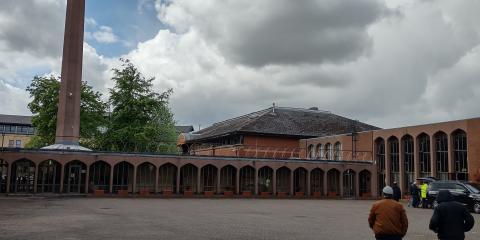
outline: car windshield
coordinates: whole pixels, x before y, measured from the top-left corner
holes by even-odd
[[[479,192],[480,194],[480,184],[474,183],[468,183],[470,184],[465,184],[465,185],[468,189],[474,193],[478,194]]]

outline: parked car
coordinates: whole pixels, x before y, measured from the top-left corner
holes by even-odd
[[[465,182],[457,181],[435,181],[430,183],[428,191],[428,198],[430,203],[433,203],[433,208],[437,207],[439,203],[437,202],[436,198],[438,194],[439,190],[449,190],[455,198],[455,201],[459,202],[465,205],[470,209],[476,213],[480,213],[480,184],[476,183]]]
[[[433,177],[421,177],[423,178],[418,178],[415,180],[419,183],[427,182],[425,183],[429,184],[432,182],[437,181],[439,180]]]

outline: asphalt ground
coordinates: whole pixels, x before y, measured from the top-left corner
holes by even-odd
[[[375,239],[367,223],[367,218],[372,201],[334,200],[217,199],[174,199],[106,198],[24,198],[0,197],[0,239],[86,239],[90,240],[103,239],[351,239]],[[410,224],[408,233],[405,239],[436,239],[434,233],[428,230],[428,223],[433,210],[406,208]],[[466,239],[480,239],[480,215],[475,214],[476,227],[468,234]]]

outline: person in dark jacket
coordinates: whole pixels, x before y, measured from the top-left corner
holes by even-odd
[[[413,208],[417,208],[419,204],[420,200],[420,190],[418,186],[417,187],[416,182],[413,182],[410,186],[411,204],[411,205]]]
[[[397,183],[398,182],[394,182],[392,187],[393,191],[393,199],[398,202],[401,198],[402,194],[401,195],[401,191]]]
[[[437,234],[440,240],[461,240],[465,239],[465,232],[469,231],[473,228],[474,224],[474,219],[467,208],[460,203],[454,201],[453,195],[447,190],[440,190],[437,199],[439,206],[435,208],[434,213],[430,221],[429,228]]]

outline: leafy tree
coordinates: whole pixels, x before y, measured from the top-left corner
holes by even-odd
[[[130,61],[121,59],[123,63],[121,69],[113,69],[114,75],[112,79],[115,83],[114,87],[110,89],[110,96],[109,100],[112,110],[110,117],[108,126],[103,138],[102,144],[105,150],[113,151],[171,153],[176,152],[176,142],[177,138],[173,116],[168,106],[168,100],[173,91],[170,89],[162,93],[157,93],[152,90],[154,78],[146,79]]]
[[[27,147],[34,148],[39,148],[53,144],[55,141],[57,118],[59,96],[60,86],[60,82],[58,78],[53,76],[49,77],[42,77],[36,76],[26,90],[28,91],[32,100],[28,105],[29,110],[33,113],[32,123],[36,130],[36,134],[27,145]],[[98,149],[98,144],[97,140],[99,135],[101,135],[101,127],[106,125],[106,114],[107,104],[102,102],[100,93],[94,91],[86,82],[82,82],[81,95],[80,130],[81,144],[87,147],[94,149]]]

